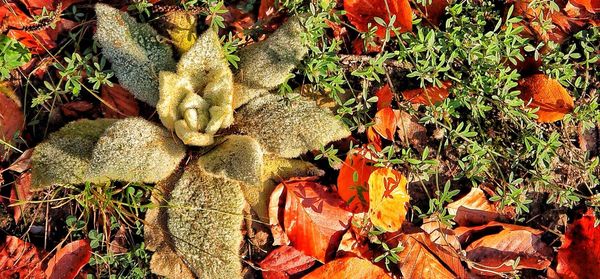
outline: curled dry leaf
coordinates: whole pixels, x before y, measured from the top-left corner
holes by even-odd
[[[467,258],[472,261],[470,264],[477,267],[474,271],[479,274],[484,275],[491,275],[497,272],[508,272],[513,271],[513,266],[519,257],[518,265],[514,266],[517,269],[535,269],[542,270],[548,267],[553,253],[551,248],[542,241],[541,236],[543,232],[529,227],[493,222],[488,223],[488,224],[476,227],[459,227],[454,230],[465,250]]]
[[[443,81],[441,87],[435,86],[429,86],[425,88],[418,88],[414,89],[406,90],[402,92],[403,97],[408,101],[414,104],[433,105],[444,100],[450,95],[448,90],[453,83],[449,81]]]
[[[483,191],[479,188],[471,188],[470,192],[463,197],[447,205],[448,213],[454,215],[453,220],[458,224],[462,226],[468,226],[485,224],[491,221],[497,220],[500,215],[495,206],[489,202]]]
[[[388,245],[396,247],[400,242],[404,248],[398,255],[399,259],[398,264],[404,278],[426,278],[430,279],[437,278],[466,278],[466,273],[458,254],[454,251],[446,249],[432,242],[429,235],[423,231],[417,228],[409,228],[401,232],[397,232],[386,235]]]
[[[41,268],[41,258],[40,251],[32,244],[24,241],[14,236],[6,236],[4,243],[0,247],[0,278],[21,278],[43,279],[47,278]]]
[[[139,106],[133,95],[127,90],[118,84],[113,84],[112,87],[105,85],[101,86],[101,97],[103,101],[101,109],[104,117],[109,118],[122,118],[135,116],[139,116]]]
[[[430,240],[434,243],[439,245],[443,248],[449,251],[452,251],[452,249],[459,251],[461,247],[459,240],[454,231],[452,231],[451,227],[437,220],[431,218],[423,219],[423,224],[420,228],[429,234]]]
[[[574,103],[573,99],[562,85],[557,81],[544,74],[536,74],[523,78],[519,81],[519,88],[522,93],[518,96],[526,103],[529,108],[540,108],[536,113],[538,116],[538,122],[548,123],[561,120],[564,116],[572,111],[574,107]]]
[[[344,209],[345,204],[336,193],[327,192],[324,186],[317,183],[313,177],[294,178],[280,184],[273,193],[281,195],[279,199],[272,197],[270,206],[272,210],[283,198],[286,202],[282,214],[276,214],[280,217],[274,227],[281,226],[291,245],[305,254],[313,257],[322,262],[328,261],[335,253],[342,237],[349,226],[352,213]],[[278,190],[284,186],[285,190]]]
[[[337,191],[340,196],[348,205],[349,209],[353,212],[365,212],[369,206],[369,191],[367,182],[372,172],[378,169],[372,165],[375,163],[370,155],[370,151],[365,148],[357,148],[359,149],[354,149],[349,152],[340,170],[337,181]]]
[[[563,239],[563,243],[558,251],[557,258],[558,262],[556,271],[561,278],[590,278],[587,276],[600,274],[600,226],[594,226],[596,219],[592,210],[589,211],[569,226]]]
[[[375,265],[371,262],[367,260],[355,257],[347,257],[334,260],[306,275],[302,279],[316,279],[325,278],[348,279],[391,279],[391,277],[381,268]]]
[[[368,234],[370,226],[368,215],[365,213],[355,213],[352,218],[351,226],[342,238],[337,253],[336,257],[340,258],[343,257],[357,257],[370,260],[373,258],[374,252],[369,246]]]
[[[291,246],[282,246],[268,253],[266,258],[262,260],[259,264],[262,270],[263,279],[283,279],[288,278],[292,275],[302,272],[312,267],[316,262],[314,258],[306,255],[300,251]]]
[[[381,38],[385,38],[386,29],[375,21],[376,16],[377,17],[382,19],[389,24],[391,15],[397,16],[393,26],[398,28],[400,33],[405,32],[410,32],[412,29],[412,10],[408,0],[396,0],[392,1],[382,0],[344,0],[344,9],[349,20],[356,29],[361,32],[368,32],[369,24],[373,27],[377,27],[376,35]]]
[[[373,224],[384,231],[391,232],[399,230],[404,222],[407,211],[406,206],[410,198],[406,189],[407,181],[402,174],[395,170],[388,168],[380,168],[371,173],[368,181],[369,187],[369,215]]]
[[[260,3],[258,15],[258,19],[261,20],[265,19],[269,17],[275,13],[275,0],[260,0]]]
[[[54,256],[49,261],[45,273],[48,279],[74,279],[84,265],[85,266],[90,260],[92,252],[88,240],[78,240],[68,244],[64,247],[58,250]]]

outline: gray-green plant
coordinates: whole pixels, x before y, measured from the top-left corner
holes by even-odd
[[[158,96],[159,72],[165,70],[173,70],[175,66],[172,49],[169,45],[159,39],[158,33],[148,24],[139,23],[132,17],[127,14],[105,4],[96,4],[97,26],[95,37],[102,47],[102,53],[113,65],[113,70],[121,85],[127,89],[137,98],[153,106],[158,102]]]

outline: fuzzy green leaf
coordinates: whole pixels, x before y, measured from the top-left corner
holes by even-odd
[[[170,46],[160,41],[158,34],[150,25],[136,22],[134,18],[123,12],[104,4],[96,4],[97,30],[95,37],[102,47],[102,53],[112,63],[112,67],[120,84],[131,92],[137,98],[155,107],[159,97],[158,90],[158,72],[165,70],[172,70],[176,67],[172,51]]]
[[[282,96],[269,94],[254,99],[240,109],[236,115],[236,126],[239,131],[256,139],[261,145],[265,151],[286,158],[296,157],[308,151],[318,149],[329,143],[350,136],[350,130],[328,110],[317,106],[315,102],[306,98],[299,98],[288,105]]]
[[[308,48],[304,45],[301,39],[301,35],[304,30],[299,17],[291,17],[267,39],[244,48],[239,51],[239,67],[235,77],[234,108],[238,108],[257,96],[262,95],[275,88],[287,80],[292,69],[298,65],[303,57],[308,52]]]
[[[244,200],[240,187],[241,183],[224,177],[211,174],[202,169],[197,161],[189,164],[171,193],[170,205],[167,212],[168,216],[167,225],[176,249],[199,278],[223,279],[240,278],[241,270],[241,263],[238,253],[243,238],[241,229]]]

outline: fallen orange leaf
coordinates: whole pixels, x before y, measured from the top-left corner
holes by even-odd
[[[408,227],[402,231],[385,234],[386,242],[390,246],[396,247],[400,242],[404,248],[398,255],[399,260],[398,262],[403,278],[422,278],[426,279],[459,278],[467,278],[465,269],[462,265],[459,254],[453,251],[444,248],[432,242],[429,235],[420,229],[412,227]]]
[[[454,215],[453,220],[461,226],[468,226],[485,224],[491,221],[497,220],[500,215],[495,206],[489,202],[483,191],[479,188],[471,188],[470,192],[463,197],[447,205],[448,213]]]
[[[376,35],[381,38],[385,38],[386,29],[375,22],[375,17],[381,18],[388,23],[391,15],[396,15],[396,20],[394,23],[394,27],[399,28],[399,32],[410,32],[412,29],[412,10],[408,0],[344,0],[344,7],[347,16],[352,25],[360,32],[367,32],[369,23],[370,24],[377,27]]]
[[[414,89],[406,90],[402,92],[403,97],[408,101],[414,104],[433,105],[444,100],[450,95],[448,90],[453,83],[449,81],[443,81],[441,87],[433,86],[429,86],[425,88],[418,88]]]
[[[279,199],[272,198],[270,206],[275,207],[274,203],[279,204],[282,198],[286,201],[283,210],[283,214],[278,214],[281,218],[271,227],[281,226],[283,231],[289,240],[290,245],[307,255],[313,257],[322,262],[330,260],[336,251],[342,236],[349,226],[352,213],[345,209],[345,202],[335,193],[326,191],[325,187],[316,182],[316,177],[293,178],[278,185],[274,192],[282,194]],[[276,189],[282,187],[286,189],[282,191]]]
[[[349,209],[353,212],[364,212],[368,209],[369,205],[368,179],[372,172],[378,169],[372,165],[376,162],[370,159],[370,151],[364,148],[357,148],[359,149],[354,149],[349,152],[340,170],[337,181],[337,190],[339,195],[348,205]]]
[[[15,101],[4,94],[5,93],[0,92],[0,140],[12,144],[14,138],[18,136],[20,131],[24,128],[25,121],[22,111],[20,107]],[[6,147],[4,144],[0,144],[0,161],[7,157],[11,152],[10,147]]]
[[[368,140],[369,143],[374,147],[376,151],[381,151],[382,149],[382,141],[381,136],[377,133],[373,127],[368,127],[366,132]]]
[[[567,231],[563,239],[563,243],[558,251],[557,258],[558,263],[556,271],[561,278],[591,278],[588,276],[595,276],[600,274],[600,226],[594,227],[596,219],[592,210],[589,210],[585,215],[568,226]]]
[[[378,98],[377,105],[377,109],[380,110],[385,108],[390,107],[392,100],[394,95],[389,85],[390,84],[385,84],[385,85],[377,90],[375,94]]]
[[[519,81],[519,88],[521,91],[520,98],[526,102],[530,108],[540,108],[536,113],[538,116],[538,121],[544,123],[548,123],[561,120],[564,116],[572,111],[574,107],[574,103],[573,99],[562,85],[557,81],[548,77],[544,74],[536,74],[523,78]]]
[[[391,232],[399,230],[404,222],[407,211],[406,205],[410,198],[406,190],[407,181],[405,177],[399,172],[389,168],[379,168],[370,175],[368,182],[369,186],[369,215],[373,224],[384,231]]]
[[[600,1],[594,0],[569,0],[570,3],[576,6],[584,7],[588,12],[592,13],[596,13],[600,12]]]
[[[375,116],[374,120],[374,124],[372,127],[384,138],[388,140],[394,140],[394,135],[396,131],[399,111],[393,110],[389,106],[378,111]]]
[[[553,253],[551,248],[542,241],[541,236],[543,232],[529,227],[495,222],[491,222],[485,225],[474,227],[456,227],[454,231],[465,249],[467,258],[471,261],[471,265],[477,266],[474,272],[487,276],[499,272],[509,272],[513,271],[513,266],[519,257],[518,265],[515,265],[516,269],[535,269],[542,270],[548,267]]]
[[[84,266],[89,262],[92,252],[88,240],[78,240],[68,244],[64,247],[58,250],[54,256],[49,261],[45,273],[48,279],[71,279],[75,278],[83,266]]]
[[[391,277],[381,268],[367,260],[355,257],[348,257],[334,260],[306,275],[302,279],[319,279],[323,278],[348,279],[391,279]]]
[[[259,21],[269,17],[270,16],[275,12],[275,0],[260,0],[260,4],[259,8],[258,17]]]

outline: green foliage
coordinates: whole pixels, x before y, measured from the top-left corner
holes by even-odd
[[[254,99],[238,111],[236,115],[236,127],[239,131],[256,139],[261,145],[265,151],[286,158],[296,157],[308,151],[320,149],[323,145],[349,136],[350,132],[346,126],[326,109],[318,107],[314,101],[304,98],[298,98],[289,106],[282,96],[269,94]]]
[[[240,277],[241,269],[241,262],[238,256],[238,251],[243,238],[240,228],[243,219],[242,212],[244,201],[239,182],[219,176],[208,173],[196,162],[192,162],[186,168],[181,178],[177,181],[171,194],[167,225],[176,250],[184,258],[196,275],[202,278],[228,279]]]
[[[0,81],[10,78],[10,71],[19,67],[26,63],[31,59],[31,55],[25,46],[24,46],[17,41],[4,35],[0,35]]]
[[[112,119],[82,120],[70,123],[57,132],[50,135],[48,139],[37,146],[32,156],[32,189],[39,190],[55,184],[82,184],[86,182],[101,184],[113,180],[136,182],[154,183],[163,179],[170,175],[178,166],[185,154],[185,148],[178,142],[173,140],[169,132],[153,123],[139,118],[131,118],[117,121]]]
[[[102,53],[113,65],[113,69],[121,85],[127,89],[137,98],[151,105],[155,106],[158,101],[158,72],[165,70],[172,70],[176,67],[170,46],[160,41],[156,31],[146,24],[136,22],[134,18],[123,12],[104,4],[96,4],[97,26],[96,39],[102,47]]]
[[[280,85],[288,80],[290,71],[299,64],[302,58],[308,50],[300,38],[303,30],[299,17],[290,17],[287,22],[279,28],[265,40],[242,49],[238,53],[240,59],[237,73],[235,77],[236,86],[234,93],[234,108],[238,108],[257,96],[264,94]]]

